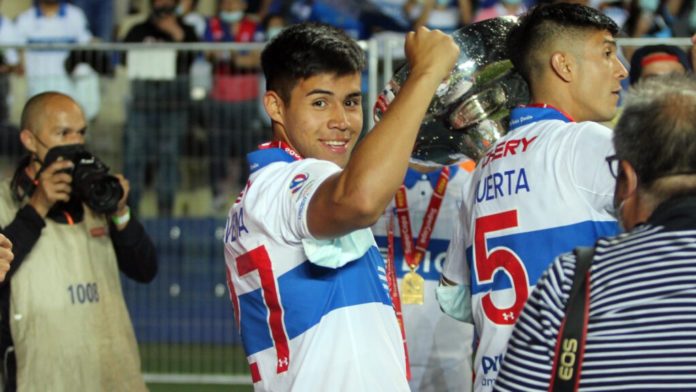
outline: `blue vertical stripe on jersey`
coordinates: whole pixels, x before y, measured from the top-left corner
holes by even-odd
[[[380,279],[378,267],[384,268],[384,262],[377,248],[373,246],[360,258],[337,269],[325,268],[306,261],[277,278],[280,300],[284,310],[284,321],[288,338],[293,339],[319,323],[322,317],[334,310],[345,307],[370,303],[381,303],[391,307],[391,301]],[[239,296],[241,329],[246,354],[250,355],[269,348],[273,346],[268,321],[268,311],[263,300],[261,288]]]
[[[487,247],[489,255],[495,248],[507,248],[512,250],[522,261],[526,270],[529,285],[535,285],[539,278],[556,257],[564,253],[572,251],[575,247],[584,246],[593,246],[598,238],[616,235],[619,231],[618,224],[614,221],[597,222],[592,220],[569,225],[516,234],[487,238]],[[500,268],[494,276],[492,283],[479,284],[472,261],[473,248],[469,246],[466,251],[472,282],[471,290],[472,294],[512,288],[511,283],[506,273]]]

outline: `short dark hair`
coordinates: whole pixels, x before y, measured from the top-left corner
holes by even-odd
[[[299,81],[323,73],[331,73],[342,76],[361,72],[365,66],[365,54],[354,40],[341,30],[327,25],[315,23],[294,24],[285,29],[264,48],[261,57],[261,62],[266,81],[267,90],[277,92],[284,101],[289,102],[291,91]]]
[[[567,3],[542,4],[533,8],[520,18],[520,23],[509,32],[507,39],[507,49],[511,60],[517,70],[527,82],[531,83],[531,75],[543,64],[535,64],[535,55],[541,49],[557,38],[565,39],[570,35],[594,30],[599,31],[608,30],[614,37],[619,30],[617,25],[608,17],[601,12],[593,8],[577,4]],[[567,42],[569,46],[575,43]]]
[[[624,110],[614,131],[614,143],[617,157],[627,161],[634,167],[641,184],[647,189],[657,180],[666,176],[683,173],[696,175],[696,79],[683,75],[672,75],[640,80],[629,92]]]

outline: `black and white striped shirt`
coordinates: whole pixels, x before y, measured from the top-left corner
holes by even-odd
[[[681,390],[696,391],[696,198],[687,198],[665,203],[656,209],[648,224],[615,238],[599,240],[590,272],[590,304],[585,353],[581,371],[580,391],[642,391]],[[575,256],[570,254],[557,258],[538,282],[523,311],[512,335],[495,388],[499,391],[548,391],[557,336],[574,276]]]

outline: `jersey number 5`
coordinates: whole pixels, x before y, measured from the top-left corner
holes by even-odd
[[[528,283],[527,274],[523,264],[518,256],[510,249],[506,247],[493,248],[489,253],[486,238],[486,234],[518,226],[517,210],[512,210],[477,218],[475,224],[474,253],[476,279],[479,284],[492,284],[495,272],[501,269],[509,276],[514,292],[514,302],[510,307],[500,308],[494,303],[491,297],[491,292],[486,293],[482,298],[482,306],[486,317],[496,324],[509,325],[514,324],[528,297]]]
[[[236,258],[237,271],[238,271],[240,278],[254,271],[258,271],[260,281],[262,289],[263,299],[269,313],[268,321],[277,354],[277,373],[282,373],[288,370],[289,364],[289,347],[288,340],[283,321],[283,309],[280,303],[277,286],[274,277],[269,254],[264,246],[260,246]]]

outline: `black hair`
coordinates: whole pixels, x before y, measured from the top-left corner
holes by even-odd
[[[331,26],[315,23],[303,23],[289,26],[285,29],[264,48],[261,57],[261,62],[266,81],[267,90],[277,92],[285,102],[289,103],[291,91],[299,81],[319,74],[328,73],[343,76],[361,72],[365,66],[365,56],[358,44],[343,31]]]
[[[526,81],[531,84],[531,75],[540,64],[535,63],[535,56],[539,50],[549,45],[549,43],[558,38],[564,39],[571,35],[591,31],[609,31],[614,37],[618,32],[618,26],[608,17],[601,12],[593,8],[577,4],[567,3],[542,4],[533,8],[520,18],[520,23],[509,32],[507,39],[507,48],[510,59],[519,73],[523,76]],[[566,41],[566,45],[571,46],[576,43]]]

